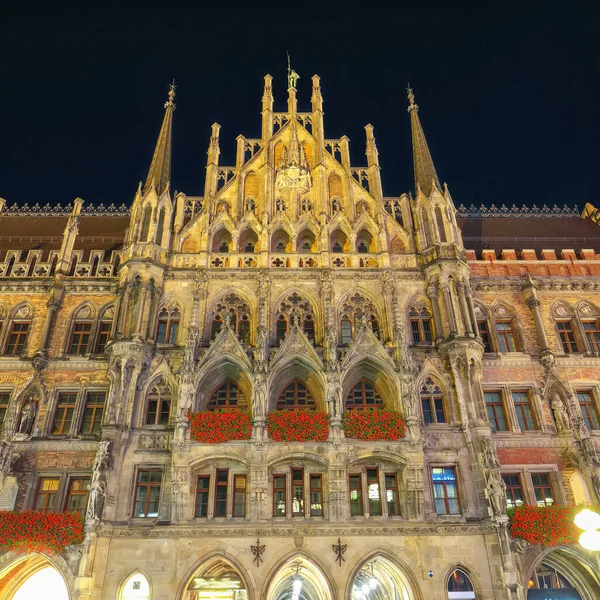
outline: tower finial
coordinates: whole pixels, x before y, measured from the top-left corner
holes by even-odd
[[[165,103],[164,108],[171,107],[174,109],[176,107],[173,101],[176,94],[175,91],[177,86],[175,84],[175,79],[173,79],[173,81],[170,85],[170,89],[168,93],[168,101]]]
[[[291,67],[290,55],[287,52],[288,64],[288,90],[292,89],[296,91],[296,85],[297,81],[300,77],[297,72],[293,69]]]
[[[410,85],[410,83],[407,83],[407,96],[409,101],[409,105],[408,110],[410,112],[413,110],[418,110],[418,105],[414,103],[415,97],[413,91],[413,90]]]

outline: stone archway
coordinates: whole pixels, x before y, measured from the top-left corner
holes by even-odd
[[[267,589],[266,600],[333,600],[329,583],[320,568],[308,558],[303,556],[296,556],[287,560],[277,569],[270,582]]]
[[[4,600],[29,600],[33,598],[43,598],[47,600],[70,600],[70,595],[68,585],[59,569],[41,554],[30,554],[12,562],[4,569],[0,569],[0,597]]]
[[[365,561],[355,573],[350,583],[349,600],[416,600],[417,596],[406,574],[392,561],[381,555],[376,555]]]
[[[221,600],[250,600],[252,597],[246,580],[241,569],[236,568],[233,563],[221,556],[215,556],[202,563],[194,572],[184,590],[182,600],[212,600],[217,598]]]

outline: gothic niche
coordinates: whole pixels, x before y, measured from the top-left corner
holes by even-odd
[[[21,408],[16,425],[16,439],[25,439],[31,435],[38,409],[38,393],[31,389],[26,395],[21,407]]]
[[[310,302],[295,292],[288,296],[285,300],[280,303],[278,312],[276,318],[276,342],[281,342],[285,337],[292,324],[296,324],[300,327],[311,342],[315,344],[315,316]]]
[[[379,321],[376,308],[373,303],[360,294],[356,293],[345,301],[342,308],[342,315],[340,323],[341,331],[341,344],[346,345],[356,338],[362,327],[368,325],[376,336],[380,338],[380,332]]]

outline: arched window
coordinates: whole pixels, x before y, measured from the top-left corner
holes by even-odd
[[[235,294],[227,294],[221,301],[217,302],[213,311],[211,319],[211,339],[215,339],[227,320],[231,329],[243,343],[250,344],[251,324],[250,307],[241,297]]]
[[[433,337],[431,319],[431,314],[428,309],[424,304],[415,304],[410,307],[409,312],[409,319],[411,327],[412,338],[413,344],[431,344],[433,341]]]
[[[449,600],[458,599],[462,600],[475,599],[476,597],[472,583],[468,575],[462,569],[457,569],[449,576],[447,588]]]
[[[521,344],[517,329],[517,320],[504,305],[498,305],[495,310],[496,332],[498,343],[499,351],[503,353],[513,352],[517,352],[521,351]]]
[[[148,241],[149,232],[151,220],[152,212],[152,207],[148,203],[143,212],[141,228],[139,239],[140,242],[144,242]]]
[[[9,323],[9,327],[5,343],[5,349],[4,354],[11,356],[19,356],[23,355],[26,349],[29,334],[31,327],[31,311],[29,307],[25,305],[13,311],[12,317]]]
[[[347,236],[342,230],[338,229],[331,234],[331,251],[334,253],[340,253],[344,252],[346,247],[347,241]]]
[[[140,573],[134,573],[126,582],[120,595],[119,600],[150,600],[150,588],[149,583],[145,576]]]
[[[288,251],[288,246],[290,242],[290,237],[288,233],[282,229],[278,229],[272,236],[271,247],[271,251],[278,253],[283,253]]]
[[[61,574],[52,566],[47,566],[38,570],[25,581],[11,598],[14,600],[30,600],[33,598],[45,598],[49,600],[68,600],[69,594],[67,587]],[[136,599],[143,600],[143,597]]]
[[[173,307],[163,307],[159,313],[156,334],[156,341],[160,344],[177,344],[177,339],[181,315],[177,306]]]
[[[155,239],[155,243],[158,245],[162,245],[165,217],[165,210],[163,206],[160,211],[157,226],[156,234]]]
[[[315,247],[316,238],[314,234],[309,229],[305,229],[298,235],[297,242],[297,248],[298,252],[312,252]]]
[[[599,311],[588,303],[581,303],[578,307],[578,311],[581,322],[586,343],[588,347],[588,351],[595,355],[600,355],[600,315]]]
[[[576,326],[573,311],[565,303],[559,302],[553,308],[553,315],[555,319],[556,327],[563,351],[566,355],[580,352]]]
[[[110,306],[103,311],[99,320],[93,352],[95,354],[104,354],[106,346],[110,338],[114,317],[114,307]]]
[[[239,388],[237,384],[229,380],[227,380],[214,390],[211,395],[207,405],[207,410],[215,410],[223,408],[246,406],[246,400],[242,392]]]
[[[475,305],[474,309],[479,335],[484,345],[484,352],[493,352],[492,339],[491,340],[489,321],[486,311],[481,306]]]
[[[356,409],[380,407],[382,408],[384,404],[382,399],[376,388],[364,378],[361,378],[348,392],[345,401],[345,409]]]
[[[279,342],[284,339],[290,324],[296,320],[310,341],[315,343],[315,315],[311,303],[302,296],[295,292],[289,295],[280,303],[276,318],[276,341]]]
[[[421,210],[421,218],[422,224],[425,243],[426,247],[432,245],[432,239],[431,230],[430,226],[429,219],[426,209],[423,207]]]
[[[360,294],[356,293],[343,302],[342,313],[340,320],[340,325],[341,341],[342,345],[347,345],[354,339],[365,321],[376,336],[380,338],[380,331],[379,320],[377,310],[373,303]]]
[[[249,253],[254,253],[257,249],[258,237],[255,231],[251,228],[247,228],[239,237],[239,248],[240,252]]]
[[[370,252],[373,241],[373,237],[367,230],[362,230],[358,233],[356,242],[357,246],[357,251],[360,253],[366,253]]]
[[[214,234],[212,248],[213,252],[227,253],[230,251],[232,240],[230,232],[226,229],[221,229],[216,233]]]
[[[447,242],[447,238],[445,230],[444,222],[441,209],[438,204],[435,209],[436,220],[437,226],[440,242],[445,243]]]
[[[301,381],[295,380],[288,385],[280,394],[275,405],[277,410],[306,408],[311,409],[316,408],[315,400],[311,393],[308,389]]]
[[[147,399],[146,425],[167,425],[169,420],[172,397],[171,387],[162,380],[154,385],[148,394]]]
[[[444,395],[439,385],[430,378],[427,378],[420,391],[420,396],[423,414],[424,424],[446,423],[447,420],[444,403]]]
[[[88,351],[88,346],[94,318],[92,307],[87,304],[76,311],[71,327],[71,331],[67,349],[67,354],[72,355],[85,355]]]

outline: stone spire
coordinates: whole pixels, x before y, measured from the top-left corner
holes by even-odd
[[[172,124],[172,117],[175,106],[174,100],[176,87],[174,83],[170,85],[170,90],[168,94],[168,101],[164,104],[165,110],[165,114],[152,160],[144,187],[144,192],[149,190],[153,184],[159,197],[166,190],[170,183],[171,169]]]
[[[409,87],[407,91],[409,103],[408,112],[410,113],[411,121],[413,154],[415,183],[415,192],[418,192],[419,187],[426,196],[430,196],[434,185],[440,190],[442,190],[426,140],[418,114],[418,105],[414,103],[414,98],[413,90]]]

